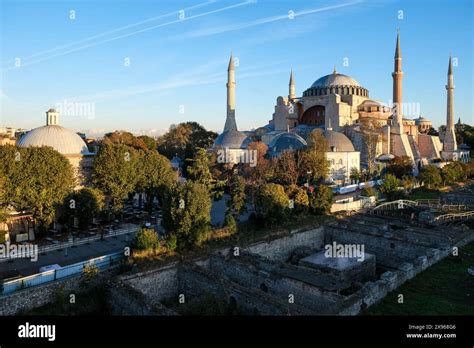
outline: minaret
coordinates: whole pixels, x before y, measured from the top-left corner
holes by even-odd
[[[402,58],[400,44],[400,36],[398,30],[397,35],[396,47],[394,61],[394,72],[392,73],[393,81],[393,102],[394,106],[393,113],[393,124],[392,128],[394,133],[399,134],[403,134],[403,126],[402,103],[402,80],[403,76],[402,67]]]
[[[58,125],[59,123],[59,114],[55,109],[51,108],[46,113],[46,125],[49,126],[54,125]]]
[[[289,93],[288,97],[290,100],[295,98],[296,97],[295,88],[295,84],[294,79],[293,72],[291,69],[289,84]]]
[[[233,55],[231,55],[228,67],[228,81],[226,85],[227,87],[227,115],[225,124],[224,131],[237,130],[237,127],[235,119],[235,69]]]
[[[446,88],[447,92],[447,110],[446,131],[443,146],[444,151],[457,151],[457,146],[454,127],[454,84],[452,66],[452,59],[450,55],[449,61],[448,72],[448,76]]]

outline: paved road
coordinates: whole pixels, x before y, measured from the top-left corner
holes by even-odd
[[[28,259],[15,259],[11,261],[0,262],[0,272],[9,271],[18,271],[21,276],[25,276],[37,273],[39,272],[39,268],[46,265],[57,264],[64,266],[108,254],[120,251],[133,240],[134,232],[126,235],[121,235],[107,238],[103,240],[99,240],[89,243],[67,248],[67,257],[65,251],[66,250],[58,250],[38,255],[38,259],[35,263]]]

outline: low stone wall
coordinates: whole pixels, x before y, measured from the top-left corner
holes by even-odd
[[[126,276],[120,277],[120,281],[125,283],[142,293],[146,296],[157,300],[162,301],[176,295],[178,287],[178,262],[174,262],[167,265],[151,271],[141,272]]]
[[[31,288],[24,289],[5,296],[0,297],[0,315],[4,316],[9,315],[16,315],[18,312],[30,310],[44,305],[53,301],[55,292],[59,287],[63,287],[64,291],[68,292],[68,293],[77,291],[78,287],[78,283],[77,278],[69,278],[67,279]]]
[[[277,260],[286,261],[294,249],[301,247],[306,247],[314,249],[321,249],[324,243],[324,226],[323,226],[306,231],[295,231],[289,236],[284,237],[267,242],[259,242],[246,247],[245,250],[266,257],[271,260]]]

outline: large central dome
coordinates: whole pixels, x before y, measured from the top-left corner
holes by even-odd
[[[337,86],[349,86],[360,87],[359,83],[351,77],[349,76],[337,73],[334,73],[327,75],[320,78],[313,83],[311,87],[312,88],[334,87]]]
[[[337,94],[340,95],[353,95],[365,97],[369,96],[368,90],[361,86],[356,80],[349,76],[343,74],[339,74],[334,70],[332,74],[326,75],[320,78],[313,83],[307,90],[303,92],[303,97],[314,96],[320,96]]]
[[[80,155],[89,154],[87,146],[80,136],[73,131],[58,125],[46,125],[32,130],[21,137],[18,142],[18,146],[23,147],[33,147],[50,146],[63,155]]]

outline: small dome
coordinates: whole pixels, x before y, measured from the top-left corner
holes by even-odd
[[[342,133],[330,130],[325,130],[323,134],[328,142],[329,147],[335,152],[353,152],[355,151],[354,147],[352,143],[347,136]]]
[[[306,141],[300,136],[296,134],[292,133],[281,133],[272,139],[268,146],[269,150],[270,156],[277,156],[282,152],[286,150],[298,150],[306,147],[307,145]]]
[[[236,130],[230,130],[224,132],[217,137],[214,144],[214,147],[217,147],[233,149],[245,149],[249,141],[246,135]]]
[[[311,88],[319,88],[339,86],[349,86],[360,87],[359,83],[351,77],[349,76],[337,73],[333,73],[322,77],[317,80],[312,84]]]
[[[85,142],[73,131],[57,125],[50,125],[33,129],[22,136],[17,143],[19,147],[33,147],[50,146],[63,155],[81,155],[90,153]]]
[[[430,123],[432,122],[428,119],[422,116],[419,116],[419,117],[415,119],[416,124],[425,123]]]

